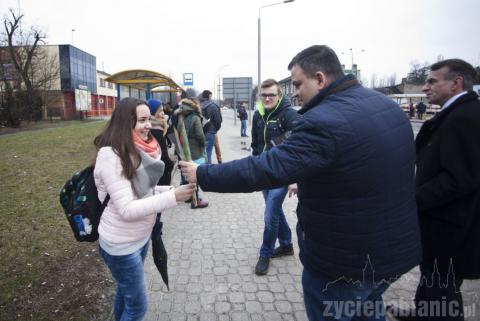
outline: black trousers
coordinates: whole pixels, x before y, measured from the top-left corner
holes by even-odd
[[[463,301],[460,289],[463,279],[455,275],[454,270],[446,266],[439,268],[436,265],[432,266],[420,265],[421,274],[420,281],[415,296],[416,313],[418,320],[441,321],[464,321],[463,308]]]

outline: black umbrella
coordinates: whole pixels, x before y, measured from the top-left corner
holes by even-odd
[[[167,254],[162,238],[162,231],[163,223],[160,221],[161,213],[158,213],[154,227],[152,231],[151,240],[152,238],[152,253],[155,264],[163,280],[166,285],[169,291],[168,277],[167,264]]]

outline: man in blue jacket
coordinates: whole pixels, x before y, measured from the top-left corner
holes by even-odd
[[[337,56],[331,48],[317,44],[298,53],[289,64],[296,95],[303,106],[299,113],[303,115],[289,137],[281,144],[264,153],[218,165],[197,165],[181,161],[182,171],[190,182],[198,182],[204,191],[239,192],[250,192],[298,183],[297,232],[301,260],[304,266],[302,281],[306,309],[309,320],[350,320],[354,317],[363,320],[384,320],[382,294],[394,280],[418,264],[421,258],[421,249],[415,197],[415,182],[414,178],[415,150],[412,128],[404,112],[390,99],[382,94],[362,87],[352,75],[344,75]]]

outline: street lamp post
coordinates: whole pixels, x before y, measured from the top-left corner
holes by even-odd
[[[217,95],[218,103],[220,104],[221,99],[220,95],[221,89],[221,81],[220,77],[222,69],[229,66],[229,64],[225,64],[219,68],[217,76],[218,80],[217,89]]]
[[[261,81],[261,10],[264,8],[276,5],[278,5],[286,3],[294,2],[294,0],[285,0],[283,1],[266,5],[259,7],[258,20],[258,58],[257,56],[258,62],[257,85],[257,94],[259,94],[259,90]]]
[[[351,69],[353,69],[354,61],[354,52],[353,48],[349,48],[350,53],[351,57]],[[367,51],[363,49],[356,52],[357,53],[361,53]],[[346,54],[348,53],[342,52],[342,54]]]
[[[351,60],[352,68],[353,70],[354,60],[354,52],[352,48],[349,49],[351,53]],[[359,51],[356,53],[361,53],[366,51],[363,49]]]
[[[365,52],[366,50],[363,49],[358,51],[354,52],[353,48],[349,48],[350,53],[351,57],[351,70],[352,74],[354,73],[353,70],[354,70],[353,65],[354,67],[354,53],[358,53],[357,54]],[[355,72],[354,76],[358,77],[358,72]],[[347,54],[346,52],[342,52],[342,54],[346,55]]]
[[[217,89],[217,97],[219,106],[220,108],[223,107],[219,105],[221,105],[221,79],[220,74],[221,76],[221,72],[225,67],[229,66],[229,64],[225,64],[219,68],[217,76],[218,80]]]

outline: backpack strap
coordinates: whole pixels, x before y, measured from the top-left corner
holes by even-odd
[[[102,203],[102,208],[105,208],[107,206],[110,199],[110,195],[108,194],[107,194],[103,202]]]

